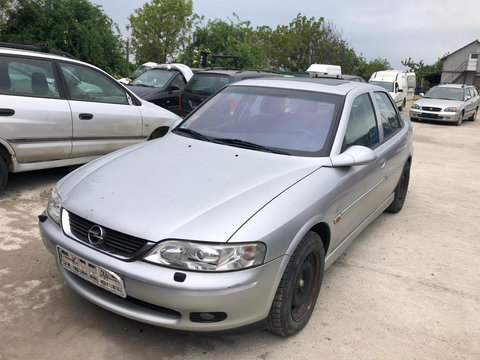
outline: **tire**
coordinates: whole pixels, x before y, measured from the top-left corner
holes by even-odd
[[[399,112],[400,110],[401,112],[406,105],[406,99],[404,99],[402,104],[399,108]]]
[[[411,166],[410,161],[407,161],[403,170],[402,175],[395,189],[394,194],[394,200],[386,210],[386,212],[392,213],[396,213],[400,212],[403,207],[406,197],[408,189],[410,173],[410,168]]]
[[[463,112],[462,112],[457,122],[456,123],[457,126],[461,126],[463,122],[464,114]]]
[[[1,194],[6,187],[8,180],[8,168],[6,160],[4,158],[0,157],[0,192]]]
[[[279,336],[290,336],[295,334],[302,330],[308,322],[315,306],[320,289],[324,273],[325,259],[324,249],[322,241],[319,235],[313,232],[308,232],[302,240],[291,257],[281,280],[273,301],[267,320],[267,330]]]

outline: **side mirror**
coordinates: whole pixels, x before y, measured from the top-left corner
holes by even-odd
[[[354,145],[345,150],[344,152],[338,155],[331,157],[330,158],[333,167],[346,167],[369,164],[377,159],[377,156],[374,151],[367,147],[363,146]]]
[[[424,97],[424,93],[419,93],[419,96]]]
[[[403,89],[399,88],[398,91],[399,93],[403,92]]]
[[[469,96],[468,94],[465,98],[465,100],[470,100],[471,98],[470,94]]]

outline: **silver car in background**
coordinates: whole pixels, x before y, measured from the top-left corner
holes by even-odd
[[[413,120],[429,120],[454,123],[460,127],[464,119],[475,120],[477,115],[480,104],[480,97],[475,87],[471,85],[448,84],[444,84],[433,87],[425,94],[423,98],[414,102],[410,110],[410,118]]]
[[[246,80],[228,86],[196,110],[162,139],[120,150],[90,163],[63,178],[53,190],[46,212],[39,217],[40,232],[45,245],[54,256],[61,275],[76,292],[100,306],[132,319],[168,328],[192,331],[218,331],[261,324],[276,334],[287,337],[298,332],[307,324],[316,303],[324,272],[370,222],[386,210],[395,213],[402,209],[407,192],[412,154],[412,129],[409,119],[401,115],[385,90],[377,86],[340,80],[291,78]]]

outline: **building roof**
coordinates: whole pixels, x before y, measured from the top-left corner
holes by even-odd
[[[452,55],[469,46],[475,43],[477,43],[480,48],[480,41],[477,39],[459,49],[442,57],[441,60],[443,60]]]

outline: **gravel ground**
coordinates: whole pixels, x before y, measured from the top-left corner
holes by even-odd
[[[480,210],[480,118],[475,122],[466,121],[461,127],[428,123],[413,123],[415,151],[407,200],[403,211],[397,215],[383,214],[360,235],[341,258],[327,271],[317,305],[308,326],[297,336],[285,339],[260,331],[231,335],[214,336],[174,332],[125,319],[91,304],[76,294],[63,282],[54,265],[54,259],[43,246],[39,236],[36,216],[44,210],[51,188],[66,172],[65,168],[12,175],[7,190],[0,198],[0,359],[251,359],[476,359],[480,359]]]

